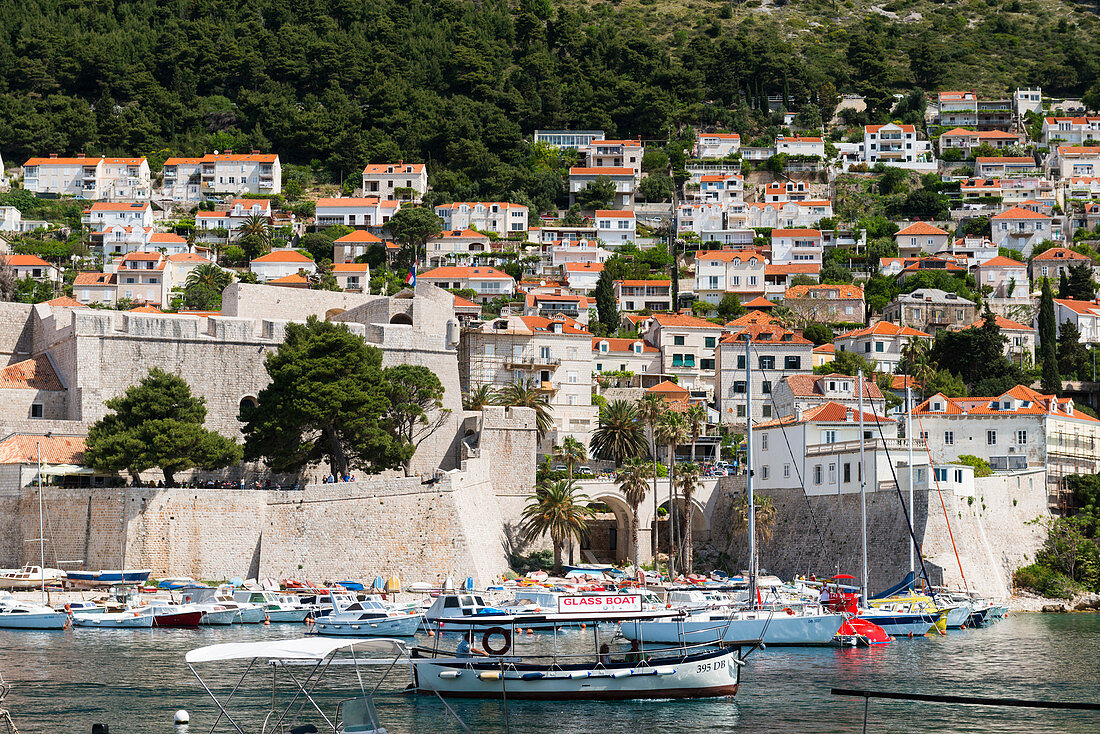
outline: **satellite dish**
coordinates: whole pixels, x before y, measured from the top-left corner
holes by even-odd
[[[214,153],[214,155],[219,155],[219,151],[217,150],[215,150]]]

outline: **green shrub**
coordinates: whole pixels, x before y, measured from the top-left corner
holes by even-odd
[[[1063,574],[1038,564],[1032,564],[1015,570],[1013,578],[1014,585],[1019,588],[1027,589],[1046,597],[1069,599],[1081,591],[1081,587]]]

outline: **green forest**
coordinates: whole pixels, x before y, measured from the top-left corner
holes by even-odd
[[[523,142],[535,128],[598,128],[615,137],[676,138],[697,123],[759,136],[776,126],[766,109],[766,95],[781,95],[789,109],[828,119],[842,92],[866,94],[871,122],[888,118],[897,92],[963,87],[1003,96],[1017,85],[1041,85],[1048,94],[1081,94],[1095,89],[1100,71],[1100,38],[1092,5],[989,0],[935,4],[926,0],[896,0],[874,14],[853,0],[769,0],[766,14],[760,2],[624,0],[617,2],[451,0],[8,0],[0,17],[0,151],[8,165],[48,153],[147,154],[155,170],[169,154],[196,154],[217,149],[279,151],[285,163],[309,165],[320,181],[339,183],[370,161],[428,161],[438,195],[461,199],[504,198],[544,205],[561,195],[563,159]]]

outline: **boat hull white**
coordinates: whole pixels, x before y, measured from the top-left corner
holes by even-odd
[[[417,632],[423,619],[423,615],[413,614],[409,615],[361,620],[351,620],[331,621],[324,617],[318,618],[314,621],[313,630],[315,634],[330,636],[353,636],[411,637]]]
[[[302,623],[312,613],[310,609],[302,608],[304,609],[289,609],[275,610],[267,609],[268,620],[272,623]]]
[[[646,643],[681,644],[697,644],[717,641],[720,636],[724,642],[734,642],[752,639],[762,639],[765,645],[780,646],[829,646],[846,618],[841,614],[794,616],[781,612],[756,612],[739,616],[728,623],[718,615],[711,616],[689,617],[682,621],[623,621],[620,625],[623,636],[630,640],[639,640]]]
[[[237,622],[240,614],[240,610],[232,608],[227,609],[209,609],[205,610],[199,625],[206,626],[228,626]]]
[[[739,686],[740,664],[736,649],[727,649],[683,659],[669,658],[646,664],[614,664],[594,667],[577,665],[549,666],[517,664],[506,664],[502,682],[499,662],[491,657],[458,661],[441,662],[414,660],[415,675],[413,688],[417,691],[451,697],[528,699],[557,700],[615,700],[724,697],[735,695]]]
[[[99,628],[149,628],[153,627],[154,617],[150,614],[123,613],[76,613],[72,615],[74,627]]]
[[[932,631],[939,616],[939,612],[917,613],[895,613],[891,612],[877,613],[873,610],[860,612],[860,617],[880,627],[890,635],[895,637],[916,636],[922,636]]]
[[[947,629],[960,629],[967,625],[967,621],[972,611],[969,606],[962,605],[947,608],[946,623]]]
[[[44,611],[42,612],[12,613],[0,613],[0,628],[13,629],[46,630],[63,630],[69,625],[69,616],[62,612]]]

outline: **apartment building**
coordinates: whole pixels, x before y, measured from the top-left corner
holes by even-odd
[[[211,196],[242,196],[246,194],[273,195],[281,193],[281,164],[278,154],[265,154],[257,151],[247,154],[233,154],[230,150],[223,153],[208,154],[200,158],[168,158],[162,168],[164,196],[175,201],[184,202],[198,201]]]
[[[79,154],[74,157],[60,157],[53,153],[47,157],[32,157],[23,164],[24,177],[23,186],[28,192],[95,200],[148,200],[151,195],[151,176],[147,158],[117,158],[89,157]]]
[[[1017,386],[1000,395],[988,397],[953,398],[938,393],[918,405],[913,411],[935,463],[954,460],[961,455],[972,455],[988,461],[995,471],[1023,470],[1032,467],[1046,468],[1049,490],[1054,494],[1063,477],[1069,474],[1093,474],[1100,468],[1097,451],[1100,434],[1100,422],[1076,408],[1072,399],[1042,394],[1025,386]]]
[[[817,229],[773,229],[771,233],[771,263],[781,265],[799,262],[821,264],[823,255],[822,232]]]
[[[344,291],[357,292],[369,292],[370,282],[370,267],[365,263],[358,264],[354,263],[338,263],[333,265],[333,275],[339,287]]]
[[[1050,146],[1060,143],[1072,146],[1079,146],[1092,143],[1100,140],[1100,116],[1046,116],[1043,121],[1041,135],[1041,141],[1044,146]]]
[[[923,341],[930,348],[933,340],[932,335],[908,326],[904,326],[888,321],[880,321],[868,327],[847,332],[834,339],[834,346],[838,352],[852,352],[876,363],[878,371],[894,373],[900,363],[906,344],[912,339]]]
[[[528,206],[506,202],[455,202],[436,206],[435,212],[443,222],[444,229],[451,230],[474,229],[484,233],[491,232],[503,237],[525,233],[528,225]]]
[[[274,226],[274,216],[270,200],[264,199],[239,199],[233,199],[227,210],[201,211],[195,215],[195,224],[198,236],[201,241],[208,242],[222,241],[223,237],[215,232],[223,229],[229,238],[236,239],[239,230],[254,216],[261,217],[269,227]]]
[[[116,276],[117,290],[116,300],[128,299],[137,305],[146,305],[159,306],[167,304],[169,285],[166,281],[167,258],[164,254],[153,252],[134,252],[124,256],[117,264]]]
[[[775,144],[776,153],[792,156],[799,156],[816,157],[823,160],[825,156],[825,146],[823,138],[808,136],[788,136],[778,135]]]
[[[114,203],[107,202],[96,202],[83,212],[82,223],[85,228],[102,230],[115,225],[122,226],[151,227],[154,223],[152,207],[148,202]]]
[[[965,157],[969,157],[972,151],[983,145],[988,145],[996,149],[1002,149],[1017,145],[1022,145],[1024,141],[1023,137],[1014,133],[1000,130],[969,130],[961,128],[955,128],[939,134],[939,149],[941,156],[946,152],[953,149],[962,151]]]
[[[1062,324],[1068,321],[1074,324],[1080,333],[1080,342],[1084,344],[1100,344],[1100,303],[1093,301],[1082,301],[1070,299],[1060,299],[1054,298],[1056,327],[1060,331]],[[1038,315],[1036,314],[1033,324],[1038,328]]]
[[[1005,211],[991,217],[991,238],[997,246],[1016,250],[1029,257],[1034,246],[1046,240],[1060,239],[1062,233],[1055,229],[1052,217],[1023,207],[1013,207]]]
[[[605,133],[601,130],[580,130],[576,131],[562,130],[534,130],[533,141],[537,144],[542,143],[556,148],[560,148],[580,150],[595,141],[605,139]]]
[[[990,178],[1020,176],[1033,176],[1041,172],[1039,166],[1031,156],[979,156],[974,159],[974,176],[980,178]]]
[[[595,210],[594,222],[598,235],[599,240],[610,245],[617,245],[636,242],[636,217],[634,212],[629,210]]]
[[[975,266],[973,271],[978,287],[991,289],[988,298],[997,299],[1003,303],[1011,302],[1007,305],[1023,305],[1031,303],[1027,264],[1002,256],[997,256]]]
[[[515,382],[531,382],[548,397],[553,428],[539,444],[539,453],[548,454],[552,446],[571,436],[587,446],[590,431],[596,427],[597,410],[591,403],[593,363],[592,335],[577,322],[564,318],[549,319],[537,316],[508,316],[489,320],[481,324],[464,328],[459,345],[460,381],[465,392],[483,386],[499,388]]]
[[[742,327],[720,338],[716,354],[716,368],[714,390],[715,405],[721,423],[744,424],[747,413],[747,395],[752,394],[752,420],[756,421],[767,420],[777,416],[771,388],[784,378],[794,375],[811,373],[813,365],[813,343],[797,332],[785,328],[778,324],[762,324]],[[746,354],[751,355],[753,372],[751,391],[746,386]]]
[[[594,291],[604,267],[604,263],[578,263],[568,262],[562,266],[567,285],[570,290],[577,293],[587,295]]]
[[[1095,177],[1100,175],[1100,147],[1064,146],[1057,146],[1050,157],[1049,172],[1052,178],[1065,179],[1076,177]]]
[[[635,377],[634,386],[648,388],[663,381],[666,376],[662,374],[660,350],[641,339],[601,337],[592,337],[592,358],[596,374],[607,372],[631,372]]]
[[[556,241],[543,245],[543,259],[547,267],[554,269],[562,267],[568,264],[601,264],[611,257],[612,253],[603,247],[600,240],[594,238],[589,240],[583,239],[577,240],[565,239]]]
[[[697,181],[691,181],[685,182],[685,197],[691,199],[703,202],[724,204],[742,201],[744,196],[744,183],[743,176],[736,174],[725,174],[714,173],[699,176]]]
[[[420,202],[423,196],[429,189],[427,169],[425,164],[416,164],[399,161],[395,163],[367,164],[362,173],[362,189],[365,197],[376,196],[384,199]]]
[[[834,216],[831,202],[826,200],[804,200],[799,201],[751,203],[744,206],[745,218],[738,226],[753,228],[783,228],[787,229],[816,228],[821,219]]]
[[[741,143],[739,134],[733,133],[700,133],[698,137],[693,151],[694,157],[702,159],[717,159],[726,158],[738,153]]]
[[[429,267],[439,267],[459,257],[467,257],[481,253],[489,252],[492,248],[489,236],[472,229],[459,230],[445,230],[439,235],[428,240],[426,244],[426,262]]]
[[[250,270],[257,275],[258,279],[263,282],[268,282],[289,276],[296,275],[302,270],[307,274],[312,274],[316,272],[316,265],[313,260],[293,249],[279,249],[266,254],[255,259],[250,262]]]
[[[427,271],[417,278],[442,288],[459,290],[472,289],[477,293],[476,301],[483,302],[502,296],[512,296],[515,292],[515,282],[512,277],[494,268],[486,266],[443,266]]]
[[[880,163],[917,170],[930,169],[936,165],[928,141],[919,139],[915,127],[908,124],[889,123],[884,125],[865,125],[861,159],[869,165]]]
[[[661,370],[663,374],[676,377],[677,384],[689,391],[693,397],[708,398],[713,394],[715,375],[715,353],[718,341],[723,332],[723,327],[705,320],[682,314],[655,313],[649,320],[642,335],[645,340],[660,350],[662,362]]]
[[[547,290],[541,289],[527,292],[524,297],[523,316],[540,316],[552,319],[562,317],[575,321],[586,327],[589,322],[589,310],[595,307],[595,300],[587,296],[573,293],[561,287]]]
[[[714,304],[719,304],[726,293],[735,293],[742,302],[763,295],[765,289],[765,269],[768,261],[764,256],[751,249],[749,250],[725,249],[719,250],[698,251],[695,258],[695,295],[701,300]]]
[[[616,280],[613,284],[616,301],[619,309],[623,311],[673,311],[671,280]]]
[[[115,272],[80,272],[75,276],[73,284],[73,295],[75,299],[84,304],[99,303],[111,306],[116,302],[117,292],[117,276]]]
[[[615,192],[611,204],[614,208],[623,209],[633,208],[637,174],[634,168],[628,167],[587,167],[570,167],[569,172],[569,200],[570,206],[576,203],[576,194],[599,180],[606,179],[613,184]]]
[[[924,288],[908,293],[902,293],[883,308],[883,319],[892,323],[913,328],[931,335],[944,328],[960,328],[968,326],[977,320],[978,312],[976,304],[954,293],[948,293],[938,289]]]
[[[373,196],[361,197],[320,198],[316,201],[314,219],[317,226],[322,227],[334,225],[341,225],[359,228],[370,228],[377,231],[384,227],[400,208],[401,202],[393,199],[388,199]]]
[[[865,318],[864,290],[859,286],[847,284],[833,285],[821,285],[815,284],[795,286],[787,290],[784,296],[783,303],[800,323],[863,323]]]
[[[61,270],[56,266],[35,255],[19,254],[13,254],[5,256],[5,264],[13,270],[16,278],[21,280],[26,278],[57,283],[61,281]]]
[[[635,178],[639,178],[641,174],[641,165],[644,149],[640,140],[609,140],[603,139],[593,141],[579,150],[586,158],[586,166],[590,168],[610,169],[627,168],[631,169]]]
[[[955,125],[974,127],[982,131],[1009,131],[1013,126],[1014,99],[981,99],[972,92],[940,92],[937,97],[936,123],[942,126]]]
[[[902,465],[908,461],[906,440],[898,438],[898,422],[870,409],[866,402],[862,414],[857,407],[830,401],[819,406],[785,417],[762,422],[755,427],[753,452],[754,486],[761,492],[782,488],[801,488],[810,496],[853,494],[861,492],[896,492],[895,477],[903,472]],[[913,440],[913,462],[919,479],[923,479],[927,468],[925,443]]]

